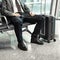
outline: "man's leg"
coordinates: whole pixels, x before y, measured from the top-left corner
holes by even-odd
[[[36,43],[42,45],[43,45],[43,41],[41,40],[39,40],[40,31],[41,31],[43,25],[43,21],[42,20],[38,22],[37,23],[35,27],[31,37],[31,41],[32,43]]]
[[[10,22],[14,25],[14,29],[17,37],[18,43],[18,47],[23,50],[27,50],[27,49],[24,43],[23,42],[22,33],[22,29],[23,19],[22,19],[19,17],[11,17],[8,19],[12,21]]]
[[[43,44],[43,42],[41,41],[38,42],[37,37],[40,32],[41,29],[43,25],[44,17],[43,19],[42,15],[36,15],[32,17],[26,17],[24,21],[24,22],[28,22],[33,24],[36,23],[36,25],[33,33],[32,34],[31,42],[34,42],[38,44]]]

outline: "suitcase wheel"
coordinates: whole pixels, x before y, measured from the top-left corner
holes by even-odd
[[[54,42],[56,42],[56,39],[53,39]]]
[[[50,43],[49,39],[47,42]]]

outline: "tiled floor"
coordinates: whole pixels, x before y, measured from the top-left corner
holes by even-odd
[[[14,32],[12,31],[10,33],[8,31],[9,35],[5,32],[2,34],[0,33],[0,42],[2,42],[0,45],[0,46],[2,46],[2,47],[4,46],[5,47],[5,49],[0,49],[0,60],[60,60],[60,40],[58,38],[56,38],[57,40],[56,42],[51,41],[51,43],[46,43],[46,42],[44,42],[44,45],[36,45],[36,44],[31,44],[31,43],[29,43],[30,42],[30,37],[32,36],[26,32],[23,33],[23,36],[25,40],[29,41],[27,42],[27,44],[26,44],[28,48],[28,51],[23,51],[17,48],[17,41],[16,41],[16,38]],[[13,47],[13,48],[7,48],[7,45],[8,47]],[[12,40],[10,40],[12,35]],[[9,42],[9,44],[5,44]],[[5,43],[3,43],[4,41]],[[11,42],[13,42],[11,43]],[[14,38],[13,37],[14,37]],[[2,46],[3,45],[3,46]]]

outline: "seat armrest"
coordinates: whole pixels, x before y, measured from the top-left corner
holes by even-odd
[[[10,28],[8,24],[8,20],[7,20],[6,16],[1,15],[0,18],[2,18],[3,17],[6,23],[7,28],[9,29]]]

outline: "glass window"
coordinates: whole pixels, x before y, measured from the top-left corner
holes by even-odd
[[[57,19],[58,17],[60,20],[60,7],[57,15]]]
[[[26,5],[27,5],[32,12],[38,14],[48,14],[46,15],[50,14],[50,12],[51,0],[24,0]]]
[[[56,18],[60,19],[60,0],[55,1],[57,2],[56,7]]]

